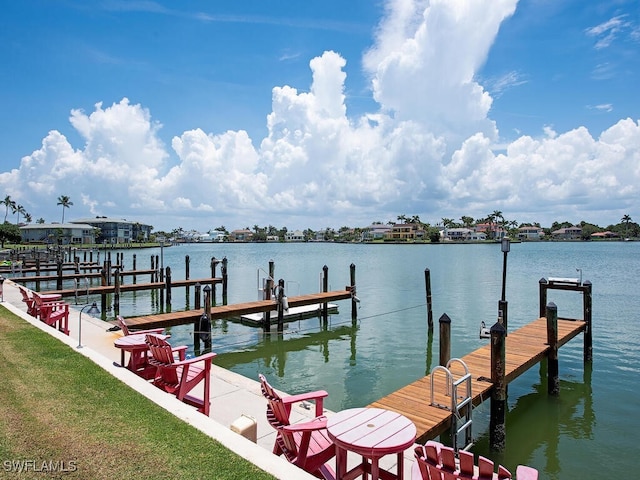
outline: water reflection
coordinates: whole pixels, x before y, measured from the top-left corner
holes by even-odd
[[[569,471],[562,472],[562,456],[572,449],[571,445],[566,444],[566,436],[576,440],[593,440],[596,417],[593,405],[592,382],[593,367],[590,363],[585,364],[582,382],[560,379],[560,395],[556,397],[549,396],[547,390],[546,359],[540,365],[540,382],[532,386],[533,392],[518,396],[514,404],[510,405],[506,419],[506,450],[501,453],[491,452],[489,448],[489,433],[487,432],[478,437],[473,449],[474,453],[488,457],[514,471],[518,464],[535,464],[544,478],[555,479],[568,478]],[[574,472],[574,478],[583,478]]]

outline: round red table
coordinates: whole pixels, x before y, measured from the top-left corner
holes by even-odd
[[[385,478],[403,479],[403,452],[414,444],[416,436],[416,427],[409,419],[398,413],[387,410],[375,408],[355,408],[342,411],[328,417],[327,426],[328,435],[336,446],[336,470],[337,478],[347,480],[355,478],[366,473],[370,473],[372,480],[379,480],[381,471],[385,473]],[[395,475],[380,468],[379,463],[380,458],[390,454],[397,454],[397,471]],[[356,453],[362,457],[362,462],[350,471],[347,471],[347,451]]]
[[[114,347],[121,349],[121,366],[124,366],[124,361],[125,351],[130,353],[129,363],[125,367],[146,379],[151,378],[155,372],[155,368],[148,364],[148,347],[146,343],[146,333],[141,334],[133,334],[123,336],[114,341]],[[168,338],[168,335],[155,334],[160,338],[164,339]]]

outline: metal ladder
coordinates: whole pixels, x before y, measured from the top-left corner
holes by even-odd
[[[465,433],[465,445],[462,450],[468,450],[473,445],[472,430],[472,400],[471,375],[467,366],[460,358],[453,358],[448,361],[446,366],[437,366],[432,369],[431,374],[431,405],[440,408],[448,410],[453,413],[451,427],[451,433],[454,450],[458,451],[458,435],[463,432]],[[446,375],[446,390],[445,394],[451,398],[450,404],[446,405],[440,404],[435,401],[434,394],[434,382],[435,374],[440,371]],[[452,363],[459,363],[463,368],[465,373],[455,380],[451,369]],[[458,392],[461,385],[464,392]]]

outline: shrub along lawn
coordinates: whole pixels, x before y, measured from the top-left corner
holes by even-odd
[[[85,357],[59,341],[34,327],[0,306],[0,466],[0,478],[67,478],[100,479],[172,478],[189,479],[211,478],[218,479],[270,479],[274,478],[204,434],[183,422],[110,375]],[[29,470],[18,474],[20,468]]]

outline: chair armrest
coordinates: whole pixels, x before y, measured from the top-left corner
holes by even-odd
[[[327,422],[327,418],[323,416],[324,417],[317,417],[309,422],[299,423],[283,426],[281,427],[282,429],[292,433],[300,432],[313,431],[319,430],[326,429]]]
[[[184,361],[186,357],[186,351],[188,347],[186,346],[179,346],[175,347],[172,347],[172,352],[174,353],[178,353],[178,355],[179,361]]]
[[[300,394],[292,395],[287,396],[282,398],[283,403],[290,404],[304,401],[309,400],[313,400],[322,399],[328,396],[328,392],[321,390],[310,392]]]
[[[538,471],[534,468],[522,465],[518,465],[516,469],[516,480],[538,480]]]
[[[193,358],[187,359],[182,359],[174,364],[178,365],[185,365],[195,363],[201,361],[208,361],[210,362],[217,354],[213,352],[210,352]]]

